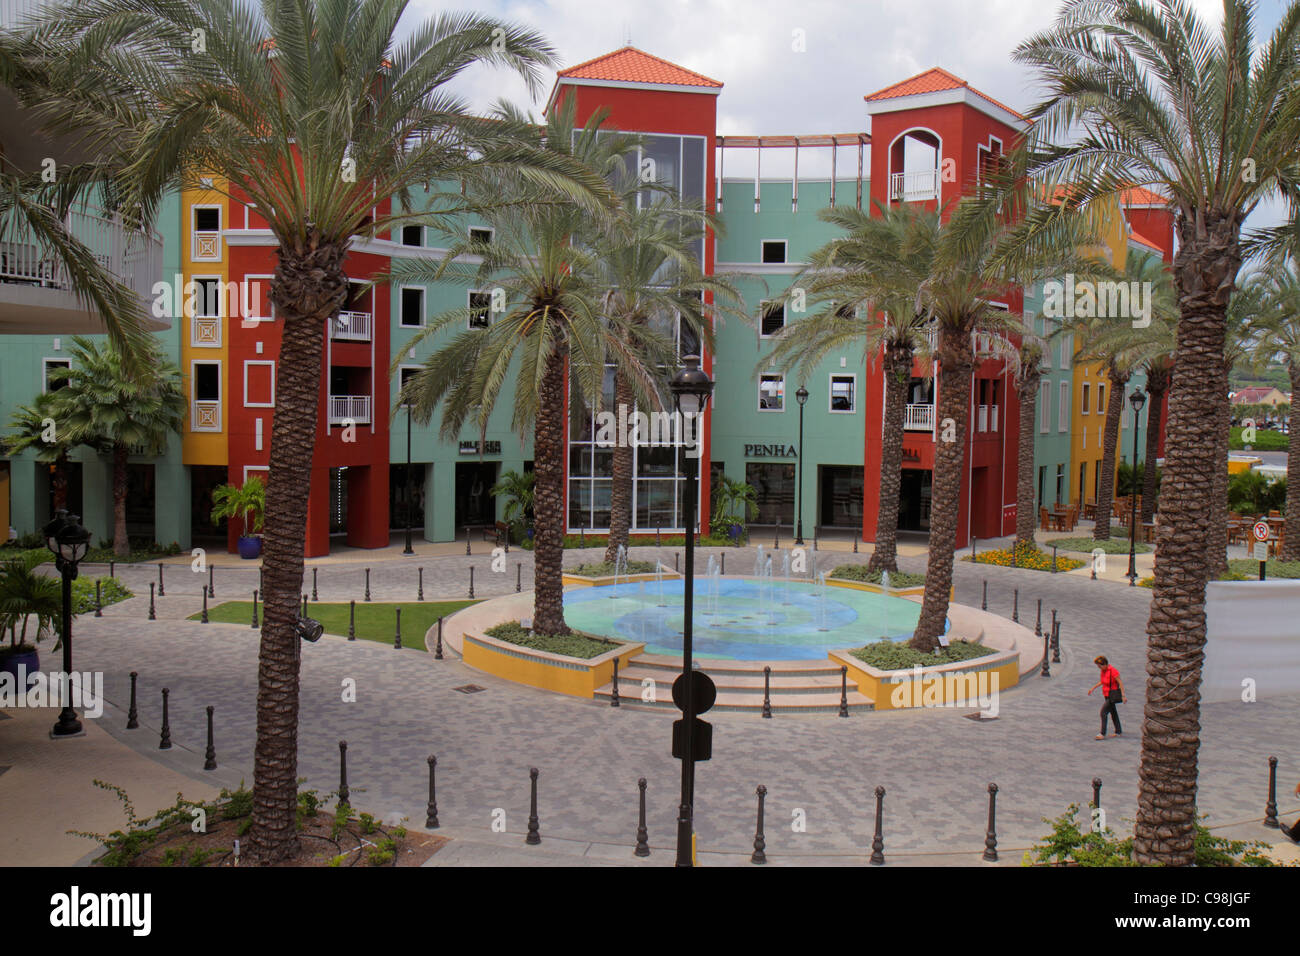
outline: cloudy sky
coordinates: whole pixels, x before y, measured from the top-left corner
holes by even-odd
[[[487,0],[458,4],[435,0],[412,0],[408,20],[447,10],[471,9],[532,27],[550,39],[565,67],[577,64],[629,44],[725,83],[719,102],[718,131],[722,134],[801,134],[868,130],[862,96],[934,66],[942,67],[969,81],[974,87],[1023,112],[1039,98],[1031,73],[1011,60],[1012,50],[1029,35],[1050,25],[1059,7],[1053,0],[723,0]],[[519,104],[530,100],[523,83],[502,71],[478,69],[458,83],[457,91],[481,107],[504,95]],[[1259,35],[1268,35],[1281,17],[1282,0],[1258,0]],[[1222,0],[1191,0],[1205,16],[1221,21]],[[549,74],[534,105],[538,115],[555,76]],[[795,30],[803,31],[805,52],[793,50]],[[744,174],[728,152],[728,173]]]

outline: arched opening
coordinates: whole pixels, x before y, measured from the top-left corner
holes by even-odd
[[[913,128],[902,133],[891,143],[889,153],[889,201],[914,202],[937,200],[940,195],[940,169],[942,158],[942,141],[933,131],[922,128]]]

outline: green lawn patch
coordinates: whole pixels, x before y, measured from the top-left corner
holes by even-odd
[[[98,579],[81,575],[72,583],[73,613],[79,615],[93,612],[96,605],[96,580],[100,580],[100,597],[101,607],[106,607],[132,597],[133,593],[129,590],[116,578],[106,578]]]
[[[882,580],[881,570],[868,570],[867,566],[862,564],[847,564],[836,567],[828,577],[880,585]],[[923,586],[925,582],[925,575],[899,571],[889,573],[890,588],[907,588]]]
[[[1251,444],[1251,450],[1260,451],[1287,451],[1289,447],[1289,436],[1280,432],[1257,427],[1255,439]],[[1245,444],[1242,440],[1241,436],[1243,429],[1239,427],[1231,427],[1230,432],[1230,449],[1240,451],[1245,449]]]
[[[1228,562],[1229,570],[1229,575],[1239,575],[1239,577],[1226,576],[1221,580],[1258,580],[1259,561],[1251,558],[1232,559]],[[1266,565],[1266,579],[1295,579],[1300,578],[1300,562],[1286,562],[1275,560],[1267,560]]]
[[[546,652],[585,659],[593,658],[613,650],[621,643],[576,632],[566,635],[539,634],[525,628],[517,621],[507,621],[485,630],[487,635],[516,645]]]
[[[474,601],[448,601],[444,602],[403,602],[399,603],[357,602],[355,614],[356,638],[392,644],[395,636],[396,608],[402,609],[402,647],[425,649],[424,634],[437,620],[478,602]],[[308,616],[322,624],[326,633],[347,637],[349,622],[349,605],[345,603],[308,603]],[[252,603],[244,601],[229,601],[208,609],[211,622],[251,625]],[[199,620],[202,614],[194,614],[188,620]],[[259,624],[263,610],[259,605]]]
[[[594,563],[584,563],[566,571],[566,573],[589,577],[609,577],[615,574],[615,565],[609,561]],[[654,573],[656,569],[656,563],[645,561],[626,561],[622,574],[635,574]]]
[[[947,648],[939,648],[936,653],[926,653],[913,649],[905,642],[881,640],[866,645],[851,652],[852,656],[878,669],[885,670],[902,670],[917,666],[931,666],[975,659],[996,654],[995,650],[978,643],[959,640],[951,642]]]
[[[1096,540],[1090,537],[1076,537],[1055,539],[1041,542],[1042,547],[1049,549],[1053,544],[1060,550],[1086,553],[1090,554],[1096,549],[1100,549],[1106,554],[1129,554],[1129,540],[1126,533],[1121,537],[1114,537],[1104,540]],[[1150,545],[1139,541],[1135,543],[1135,553],[1148,553],[1153,549]]]

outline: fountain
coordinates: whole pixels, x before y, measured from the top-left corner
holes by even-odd
[[[708,608],[711,617],[716,616],[720,575],[718,562],[715,556],[710,554],[707,567],[708,581]]]
[[[627,565],[626,552],[626,547],[620,544],[616,552],[613,588],[610,598],[617,601],[618,595],[618,585],[620,573],[620,568],[623,572],[623,576],[627,578],[626,569]]]
[[[816,627],[819,632],[824,632],[828,630],[826,623],[826,593],[827,589],[826,578],[824,572],[819,572],[817,576],[816,609]]]
[[[759,577],[763,574],[764,560],[764,545],[758,544],[756,551],[756,558],[754,568],[754,577]]]
[[[664,599],[663,578],[663,566],[661,561],[656,558],[656,578],[658,597],[658,602],[657,606],[662,607],[667,607],[666,603]]]
[[[782,606],[790,606],[790,594],[789,587],[791,572],[791,562],[790,551],[783,552],[782,565],[783,591],[783,595]]]

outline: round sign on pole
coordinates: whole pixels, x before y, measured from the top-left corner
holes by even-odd
[[[1252,532],[1255,540],[1262,543],[1267,541],[1269,537],[1270,531],[1269,525],[1266,521],[1260,520],[1253,525]]]
[[[707,674],[695,670],[691,683],[694,700],[694,714],[698,716],[710,710],[716,701],[717,692],[715,683]],[[686,698],[685,687],[685,675],[678,675],[672,686],[672,698],[679,710],[685,711]]]

